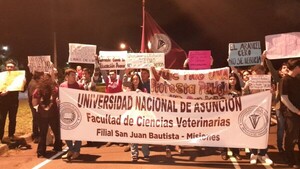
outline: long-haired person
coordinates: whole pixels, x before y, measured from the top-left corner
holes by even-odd
[[[143,84],[141,79],[138,73],[134,73],[131,77],[131,81],[132,85],[131,91],[147,92],[147,89],[143,87]],[[138,148],[138,144],[131,144],[131,153],[132,161],[135,162],[138,160],[138,155],[139,153]],[[147,144],[143,144],[142,147],[142,151],[144,155],[144,159],[147,160],[149,160],[149,153],[150,155],[149,149],[149,145]]]
[[[38,157],[47,155],[46,154],[46,142],[47,134],[49,126],[50,126],[54,134],[55,138],[54,147],[53,151],[61,151],[62,149],[62,143],[60,135],[60,131],[59,112],[57,103],[58,93],[58,86],[56,85],[55,84],[51,78],[43,78],[37,85],[37,89],[33,92],[32,99],[32,105],[34,106],[38,106],[37,109],[37,115],[38,123],[40,130],[40,139],[38,145],[37,151],[37,155]]]
[[[229,95],[233,97],[236,97],[241,96],[242,92],[242,90],[239,79],[238,75],[234,73],[231,73],[229,76]],[[237,148],[230,148],[231,152],[232,150],[233,155],[237,160],[241,160],[242,158],[239,153],[239,149]],[[221,152],[221,157],[223,160],[227,160],[229,158],[228,153],[228,148],[223,148]]]

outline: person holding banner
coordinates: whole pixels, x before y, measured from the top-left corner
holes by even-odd
[[[68,88],[77,89],[83,90],[83,86],[81,84],[77,83],[76,78],[76,70],[70,68],[65,70],[65,77],[67,81],[66,81],[61,84],[60,83],[60,87]],[[66,143],[69,149],[68,153],[62,156],[62,159],[68,159],[72,160],[78,158],[80,154],[80,150],[82,142],[77,140],[73,142],[72,140],[66,140]]]
[[[147,92],[147,89],[143,87],[143,85],[140,77],[138,73],[134,73],[136,74],[132,75],[130,80],[132,84],[132,91],[136,91],[138,92],[142,91],[143,92]],[[131,144],[131,153],[132,161],[135,162],[138,160],[138,153],[139,155],[138,148],[138,144]],[[150,152],[149,149],[149,145],[147,144],[143,144],[142,147],[142,151],[144,155],[144,159],[147,160],[149,160],[149,156]]]
[[[267,165],[272,165],[273,163],[273,162],[269,157],[267,154],[268,148],[264,149],[251,149],[250,152],[251,150],[250,160],[250,164],[256,164],[258,158],[264,163],[269,164]],[[252,67],[252,75],[261,75],[265,74],[266,69],[265,68],[263,65],[256,65]],[[251,90],[249,89],[250,94],[252,94],[257,93],[262,91],[263,90],[255,89]]]
[[[285,115],[286,132],[285,141],[284,145],[286,154],[288,161],[288,165],[291,167],[295,168],[299,168],[299,159],[295,154],[294,148],[296,143],[297,143],[299,148],[299,144],[300,134],[299,136],[300,128],[300,93],[299,88],[300,80],[299,76],[300,72],[300,59],[290,59],[287,63],[288,69],[290,70],[288,74],[289,75],[284,76],[280,87],[282,92],[281,95],[281,100],[283,103],[287,108]]]
[[[82,78],[79,80],[77,82],[83,85],[84,90],[91,91],[96,91],[96,83],[93,81],[92,74],[91,70],[88,68],[83,68],[82,73]],[[87,146],[93,146],[94,144],[95,143],[91,141],[87,141]]]
[[[19,91],[7,91],[7,88],[3,89],[5,90],[0,91],[0,143],[2,140],[4,135],[4,131],[7,114],[8,114],[9,118],[9,130],[8,134],[10,142],[15,142],[16,140],[15,135],[14,137],[16,126],[16,121],[19,103]],[[11,59],[10,59],[5,62],[5,69],[8,73],[17,70],[15,61]],[[25,77],[24,78],[22,86],[24,87],[24,86],[26,82]]]
[[[150,93],[150,73],[148,69],[141,69],[141,76],[143,87],[146,88],[148,93]]]
[[[229,76],[229,95],[233,97],[237,97],[241,96],[242,92],[242,91],[238,75],[234,73],[231,73]],[[239,153],[239,148],[230,148],[231,152],[232,150],[233,155],[237,160],[241,160],[242,158]],[[221,157],[223,160],[227,160],[229,158],[228,153],[228,148],[223,148],[221,151]]]
[[[125,71],[124,70],[120,70],[120,73],[118,77],[117,73],[117,70],[112,70],[112,69],[107,72],[109,73],[108,76],[106,70],[101,70],[100,67],[99,62],[99,58],[96,54],[95,56],[95,60],[94,69],[96,70],[100,70],[101,73],[105,82],[106,87],[105,89],[105,93],[115,93],[122,92],[122,82]],[[97,77],[94,73],[93,79],[101,78],[100,77],[100,73]],[[112,145],[111,141],[106,144],[106,147],[108,147]],[[124,146],[124,144],[119,144],[120,147]]]

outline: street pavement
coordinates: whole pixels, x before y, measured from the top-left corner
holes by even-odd
[[[243,149],[241,153],[243,160],[237,160],[233,157],[227,160],[221,160],[219,148],[207,147],[183,147],[184,152],[181,154],[173,150],[171,158],[167,158],[164,146],[156,145],[151,145],[150,160],[144,160],[140,149],[140,159],[136,162],[132,162],[131,159],[130,152],[124,152],[124,147],[120,147],[119,145],[115,144],[109,147],[105,147],[105,145],[101,143],[95,143],[95,145],[90,147],[87,146],[85,141],[81,150],[81,154],[78,159],[71,161],[61,159],[61,157],[66,151],[66,145],[64,151],[56,153],[51,151],[52,147],[48,145],[48,156],[45,158],[37,158],[36,154],[37,144],[30,142],[30,138],[27,134],[27,143],[30,145],[27,150],[23,150],[23,148],[18,147],[5,152],[0,156],[0,165],[2,169],[19,168],[33,168],[35,169],[42,168],[46,169],[61,168],[84,169],[95,168],[113,169],[118,168],[131,169],[150,169],[148,168],[163,169],[171,168],[177,169],[182,168],[186,169],[199,168],[228,168],[241,169],[280,168],[289,168],[284,162],[284,155],[279,153],[278,152],[276,146],[276,125],[270,128],[269,147],[269,156],[274,161],[274,165],[270,166],[259,162],[257,165],[249,165],[249,157]]]

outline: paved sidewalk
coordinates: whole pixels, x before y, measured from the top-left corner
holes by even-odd
[[[0,144],[0,155],[2,155],[6,153],[9,149],[16,148],[25,149],[29,148],[30,145],[28,143],[32,142],[31,134],[27,134],[20,136],[15,136],[17,137],[16,141],[12,143],[10,142],[8,137],[4,137],[3,140],[2,144]]]

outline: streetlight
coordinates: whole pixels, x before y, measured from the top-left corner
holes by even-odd
[[[8,46],[2,46],[2,50],[5,52],[8,51]]]
[[[120,47],[122,50],[129,49],[131,51],[129,52],[134,52],[130,46],[129,44],[128,46],[124,43],[120,43]]]

